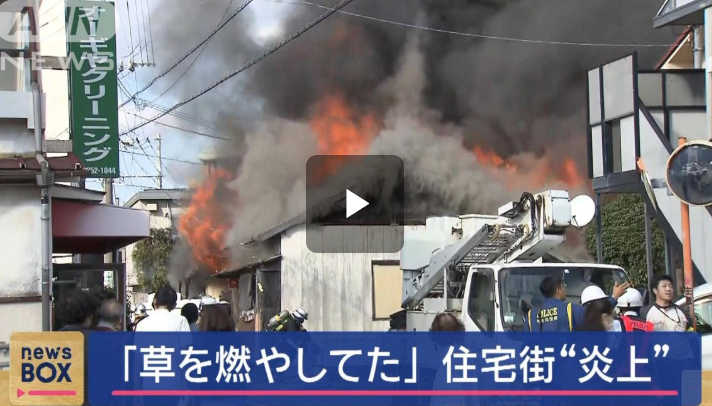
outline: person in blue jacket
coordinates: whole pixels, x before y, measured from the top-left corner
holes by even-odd
[[[545,299],[539,308],[533,307],[528,311],[526,327],[529,332],[568,332],[572,331],[584,321],[584,307],[579,304],[568,302],[567,297],[566,287],[562,278],[558,276],[548,276],[540,283],[540,290]],[[617,303],[617,298],[621,296],[630,285],[626,283],[619,286],[616,284],[613,290],[613,294],[609,299],[615,307]]]

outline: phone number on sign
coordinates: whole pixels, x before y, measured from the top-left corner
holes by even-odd
[[[86,167],[85,169],[93,174],[100,174],[104,175],[109,174],[117,174],[117,168],[115,167]]]

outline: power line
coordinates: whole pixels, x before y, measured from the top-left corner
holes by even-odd
[[[204,164],[203,163],[187,160],[180,159],[176,158],[169,158],[162,156],[161,155],[161,159],[171,161],[189,164],[203,166]],[[125,150],[123,150],[120,152],[129,154],[134,155],[144,156],[152,158],[158,158],[157,156],[145,154],[146,153],[141,153],[133,152]]]
[[[509,37],[479,34],[475,34],[435,28],[400,22],[374,17],[363,15],[345,11],[339,11],[339,13],[378,22],[416,29],[448,34],[470,37],[485,39],[535,44],[556,45],[578,46],[591,47],[669,47],[675,44],[623,44],[601,43],[555,41],[537,40]],[[261,1],[299,5],[306,5],[319,8],[328,9],[330,7],[305,1],[275,0],[261,0]]]
[[[150,63],[153,63],[155,66],[155,55],[153,42],[152,29],[150,11],[150,5],[147,0],[146,4],[148,19],[149,35],[151,47],[151,59]]]
[[[326,19],[342,8],[355,0],[342,0],[341,2],[318,17],[302,28],[250,61],[235,71],[224,77],[210,86],[184,101],[177,103],[165,111],[142,123],[137,125],[121,134],[122,135],[129,133],[150,123],[168,114],[174,110],[189,103],[205,94],[226,81],[254,65],[273,53],[280,49],[285,45],[303,34],[307,31]]]
[[[187,73],[194,65],[200,57],[207,47],[207,41],[206,44],[201,48],[199,52],[190,64],[172,84],[158,96],[149,103],[153,103],[162,97],[172,89]],[[224,13],[219,22],[220,25],[228,14],[231,7],[235,0],[231,0],[228,5]]]
[[[133,38],[131,20],[131,14],[128,0],[126,0],[127,14],[128,19],[129,31],[130,45],[132,49],[135,49],[133,45]],[[130,100],[132,99],[130,98],[129,98],[126,103]],[[140,40],[139,42],[138,46],[139,44],[140,46]],[[133,54],[134,50],[133,52],[132,50],[132,56]]]
[[[143,92],[155,83],[159,79],[163,77],[204,44],[208,41],[222,29],[226,25],[252,2],[254,0],[247,0],[226,20],[220,24],[217,28],[198,44],[180,58],[169,68],[157,76],[141,89],[132,95],[130,99],[121,104],[119,108],[123,107],[127,103],[132,100],[139,94]]]
[[[146,44],[146,63],[149,63],[150,61],[148,45],[148,39],[146,27],[146,22],[143,4],[143,0],[137,0],[137,2],[140,2],[140,7],[141,11],[140,11],[142,22],[142,27],[141,27],[144,31],[144,40]],[[137,23],[138,21],[138,12],[137,14]]]
[[[170,199],[185,211],[185,215],[190,214],[189,209],[185,207],[178,201],[172,198],[166,191],[162,189],[166,196]],[[194,215],[191,215],[192,218],[200,224],[202,225],[205,223],[201,219]],[[149,147],[156,153],[156,151],[153,147],[152,143],[149,140],[148,143]],[[167,167],[165,169],[172,178],[176,178],[170,171]],[[213,255],[217,257],[227,258],[228,256],[217,254]],[[208,224],[208,228],[212,231],[218,231]],[[145,154],[145,151],[142,146],[140,146],[142,150]]]
[[[193,214],[191,214],[187,208],[183,206],[181,202],[175,199],[168,193],[163,189],[159,188],[158,191],[162,191],[170,200],[181,208],[185,211],[185,215],[189,215],[196,221],[200,224],[205,224],[202,220]],[[134,153],[132,154],[148,157],[159,158],[155,155],[148,154],[139,142],[139,147],[143,153]],[[172,178],[175,178],[168,168],[164,168]],[[148,145],[154,152],[156,152],[149,140]],[[228,256],[217,254],[213,256],[225,258]],[[208,224],[208,228],[212,231],[216,231],[216,230]],[[125,151],[123,152],[130,153],[132,152]],[[161,157],[162,160],[166,158]],[[198,164],[202,166],[205,164]],[[185,162],[192,163],[187,161]]]
[[[229,138],[201,132],[188,129],[182,127],[176,126],[161,122],[156,121],[153,123],[160,125],[170,128],[185,132],[194,134],[210,138],[222,140],[227,141],[235,141]],[[128,113],[140,119],[147,120],[147,118],[138,115],[134,113]]]
[[[197,124],[203,127],[213,129],[211,130],[219,131],[219,128],[213,126],[211,122],[193,117],[181,112],[172,111],[168,113],[171,114],[170,115],[192,123]],[[145,105],[158,111],[161,112],[167,111],[169,109],[167,107],[154,103],[145,101]]]
[[[131,157],[132,163],[134,163],[142,170],[145,175],[150,176],[148,173],[148,171],[137,161],[133,155],[141,155],[139,154],[134,154],[128,151],[121,151],[132,155]],[[141,141],[138,141],[138,145],[141,146]],[[154,178],[155,180],[155,175]]]

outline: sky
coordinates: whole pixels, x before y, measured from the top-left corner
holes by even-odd
[[[158,187],[158,159],[147,155],[157,155],[157,134],[161,134],[161,154],[163,158],[163,189],[186,187],[200,175],[200,154],[221,141],[155,124],[148,124],[127,138],[137,146],[125,148],[131,152],[121,152],[120,163],[121,179],[115,180],[115,198],[122,205],[136,193],[144,189]],[[161,44],[156,42],[151,48],[149,39],[156,36],[156,24],[149,25],[148,6],[152,16],[164,2],[153,0],[116,0],[117,50],[119,58],[127,67],[130,56],[137,64],[160,60]],[[257,39],[273,39],[280,34],[280,16],[287,12],[291,6],[263,0],[256,0],[248,6],[257,15],[254,32]],[[119,100],[120,104],[162,72],[169,66],[165,63],[154,66],[137,66],[134,72],[124,71],[119,73]],[[180,101],[181,96],[174,88],[160,96],[173,82],[170,77],[163,77],[138,97],[163,107],[169,107]],[[144,121],[141,117],[150,118],[157,114],[157,110],[146,108],[139,110],[134,103],[129,103],[119,111],[119,128],[124,131]],[[168,115],[158,120],[169,125],[186,127],[186,122]],[[44,0],[53,5],[45,14],[50,15],[58,14],[63,1]],[[88,179],[86,188],[104,190],[100,179]],[[190,63],[194,54],[174,70],[181,73]],[[193,43],[185,44],[186,51],[204,39],[196,37]],[[192,0],[171,0],[172,5],[180,7],[180,2]],[[206,78],[204,86],[208,85],[217,78]],[[235,1],[230,10],[235,10],[241,2]],[[150,45],[139,48],[140,41]],[[229,24],[238,22],[238,17]]]

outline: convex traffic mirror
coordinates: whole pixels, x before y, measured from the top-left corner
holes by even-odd
[[[666,176],[669,189],[679,198],[690,205],[705,206],[712,204],[712,142],[695,140],[686,143],[675,150],[668,159]]]

